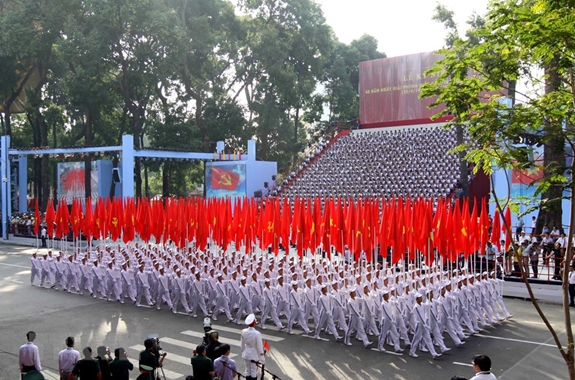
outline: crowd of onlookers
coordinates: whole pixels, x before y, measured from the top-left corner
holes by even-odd
[[[282,189],[280,196],[292,197],[382,197],[399,196],[444,197],[454,190],[459,178],[459,160],[457,154],[448,152],[456,146],[456,135],[454,129],[424,127],[400,129],[371,131],[358,131],[339,138],[313,162],[311,156],[307,166],[303,165],[299,168],[301,172],[299,176],[292,172],[294,180],[289,187]]]
[[[132,363],[128,360],[128,356],[123,348],[118,348],[114,350],[114,358],[107,346],[99,346],[95,353],[90,346],[83,348],[83,357],[75,348],[75,341],[73,337],[67,337],[65,340],[66,348],[60,351],[58,355],[59,380],[95,379],[102,380],[128,380],[134,367]],[[38,347],[34,342],[37,334],[33,331],[29,331],[26,335],[27,339],[27,343],[21,346],[19,350],[19,367],[23,380],[43,380],[42,369]]]

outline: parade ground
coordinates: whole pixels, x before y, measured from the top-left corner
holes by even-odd
[[[75,337],[78,350],[90,345],[95,351],[98,346],[108,346],[112,351],[119,347],[125,348],[136,367],[138,355],[148,334],[159,334],[162,348],[168,354],[164,363],[165,378],[169,380],[185,379],[191,372],[190,357],[203,336],[203,320],[183,313],[174,315],[166,306],[159,310],[112,302],[97,298],[30,285],[30,255],[37,249],[22,245],[15,239],[0,243],[0,321],[2,335],[0,339],[0,380],[14,380],[19,378],[18,363],[18,349],[26,340],[26,332],[33,330],[38,334],[35,343],[39,346],[44,376],[49,380],[58,380],[57,353],[65,347],[64,341],[67,336]],[[322,341],[307,336],[296,326],[294,336],[281,332],[270,323],[262,336],[270,345],[265,368],[283,380],[330,379],[449,379],[455,375],[472,378],[471,358],[476,354],[485,354],[491,357],[493,364],[492,370],[499,379],[567,379],[566,367],[549,332],[530,302],[523,299],[506,297],[505,302],[513,318],[487,328],[478,335],[470,337],[464,346],[458,349],[446,335],[445,343],[453,349],[436,360],[432,360],[431,355],[421,352],[418,359],[409,357],[406,352],[399,354],[364,348],[361,342],[352,339],[353,346],[349,347],[322,334]],[[232,358],[237,360],[239,372],[244,371],[244,364],[239,355],[240,333],[243,326],[224,322],[221,317],[212,327],[220,333],[220,341],[231,345]],[[541,307],[564,341],[563,314],[561,304],[542,302]],[[130,377],[137,378],[137,368]]]

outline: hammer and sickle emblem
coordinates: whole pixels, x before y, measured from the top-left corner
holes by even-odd
[[[268,232],[272,232],[273,228],[273,224],[270,220],[268,223],[267,230],[268,228]]]
[[[222,175],[221,173],[220,179],[218,182],[219,184],[227,186],[231,186],[232,184],[232,180],[230,175],[226,172],[225,171]]]
[[[112,223],[114,226],[115,227],[116,227],[118,223],[118,219],[119,218],[115,217],[113,218],[112,219]]]

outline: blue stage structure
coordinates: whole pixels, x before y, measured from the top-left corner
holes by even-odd
[[[10,149],[10,136],[0,136],[0,176],[2,180],[1,192],[2,208],[2,236],[4,240],[8,239],[8,223],[11,217],[11,182],[10,161],[18,161],[18,190],[20,195],[18,203],[19,212],[27,211],[27,180],[28,155],[60,155],[116,152],[120,153],[119,172],[120,193],[116,192],[116,196],[129,197],[134,197],[134,161],[135,157],[148,158],[214,161],[208,166],[215,167],[221,167],[219,173],[220,177],[211,180],[218,191],[207,196],[223,197],[228,196],[253,196],[263,191],[266,182],[270,184],[277,173],[277,162],[256,161],[256,140],[249,140],[247,153],[233,158],[225,153],[225,145],[223,141],[217,141],[215,153],[203,153],[141,149],[137,151],[134,147],[134,139],[132,135],[123,135],[122,140],[122,145],[103,147],[83,147],[48,149]],[[109,185],[112,180],[112,164],[106,160],[99,160],[98,171],[102,183]],[[225,192],[231,189],[232,185],[239,185],[240,178],[243,182],[242,191]],[[233,173],[222,168],[233,164],[236,168],[230,169],[243,173],[243,177]]]

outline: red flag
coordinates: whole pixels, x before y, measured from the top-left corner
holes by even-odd
[[[123,219],[124,223],[123,230],[123,239],[124,243],[134,240],[135,236],[135,221],[136,215],[134,200],[132,197],[126,199],[126,203],[123,211],[124,211]]]
[[[78,237],[80,233],[81,211],[81,207],[77,198],[74,198],[72,204],[71,217],[70,219],[72,232],[74,237]]]
[[[85,210],[84,222],[82,227],[82,231],[84,235],[85,235],[88,242],[90,242],[92,235],[93,212],[92,207],[91,197],[88,197],[86,201]]]
[[[52,237],[54,232],[54,226],[56,219],[56,217],[52,198],[50,198],[48,202],[47,208],[46,211],[45,218],[47,226],[47,231],[48,237]]]
[[[504,219],[506,223],[501,226],[502,232],[503,230],[506,237],[506,250],[508,250],[512,239],[512,236],[508,234],[508,231],[511,231],[511,211],[509,207],[507,207],[505,212]],[[510,230],[507,230],[506,226],[508,226]],[[497,246],[498,246],[498,243],[493,243]]]
[[[111,203],[112,203],[109,215],[109,228],[112,241],[116,241],[120,237],[122,229],[122,211],[123,207],[121,198],[114,198]]]
[[[498,246],[500,237],[500,225],[501,227],[500,219],[500,215],[498,210],[496,210],[494,215],[492,228],[490,241],[495,245]],[[485,249],[485,247],[481,247],[482,251],[482,253]]]
[[[266,340],[264,340],[263,344],[263,348],[267,351],[269,352],[270,351],[270,347],[268,341]]]
[[[240,177],[238,174],[230,170],[226,170],[222,168],[213,166],[212,169],[211,184],[213,189],[234,190],[236,189],[239,183]]]
[[[479,218],[479,247],[481,253],[484,250],[489,239],[489,224],[487,211],[486,204],[486,200],[485,198],[481,201],[482,205],[481,214]]]

